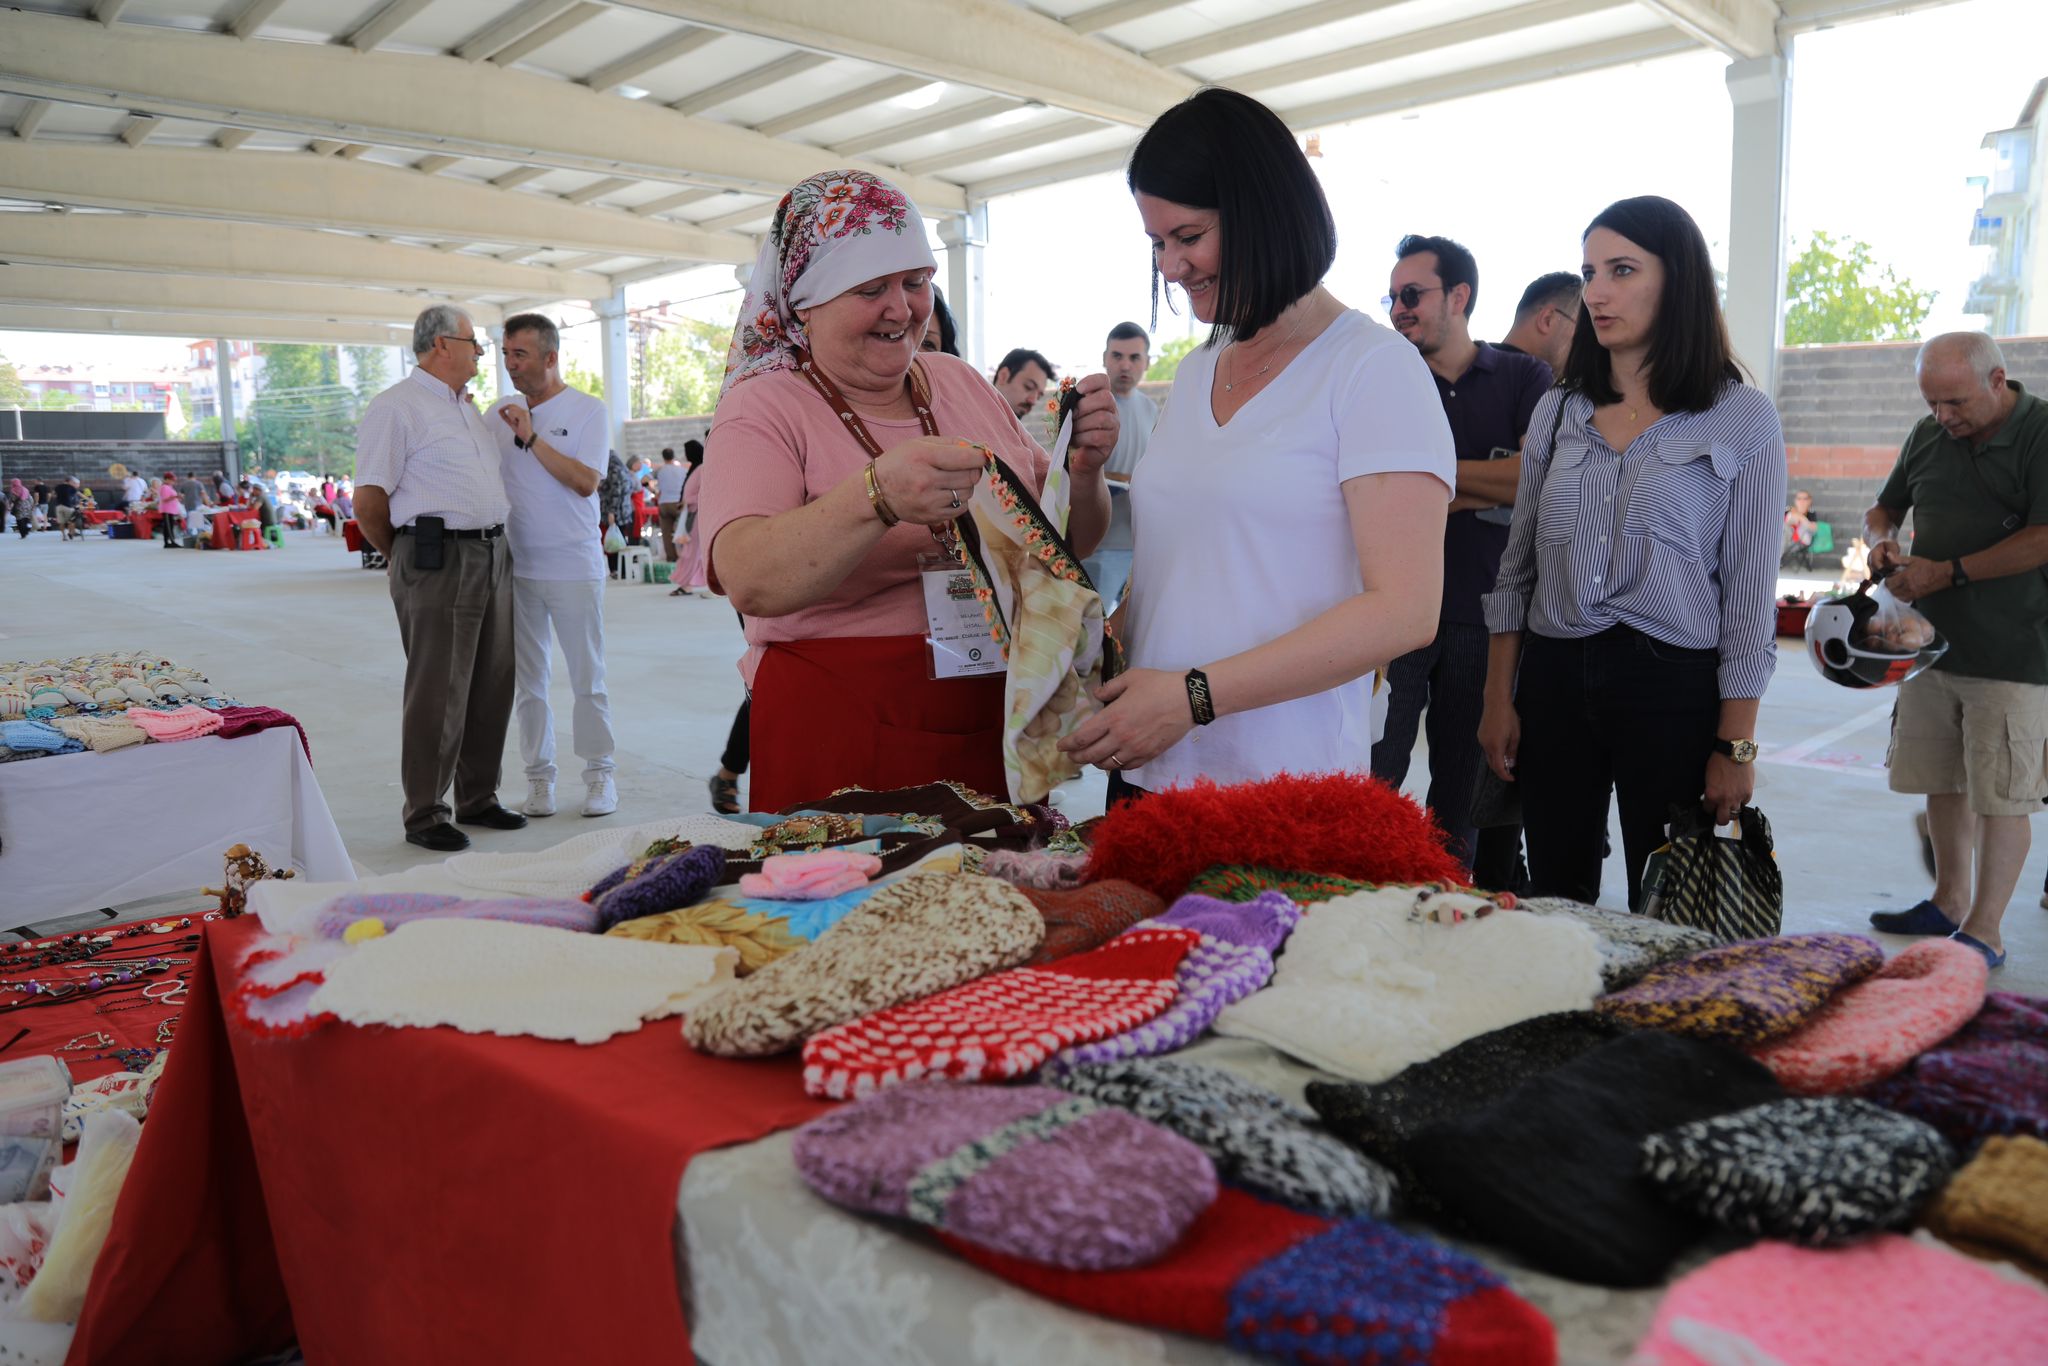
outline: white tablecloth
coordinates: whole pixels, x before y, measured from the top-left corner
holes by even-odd
[[[296,867],[301,876],[323,881],[350,881],[355,871],[294,728],[280,727],[229,740],[217,737],[131,747],[105,754],[88,752],[0,764],[0,925],[31,923],[222,883],[224,850],[239,841],[261,853],[272,867]]]

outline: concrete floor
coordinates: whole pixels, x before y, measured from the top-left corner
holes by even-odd
[[[61,541],[51,533],[0,542],[0,660],[63,657],[100,650],[146,648],[199,668],[241,700],[280,706],[304,722],[325,797],[361,872],[389,872],[436,857],[403,842],[397,777],[398,714],[403,661],[383,573],[362,570],[336,537],[288,531],[283,551],[262,553],[164,552],[158,543]],[[1786,883],[1786,929],[1868,931],[1868,911],[1908,907],[1929,891],[1911,826],[1916,801],[1888,793],[1883,768],[1890,697],[1829,686],[1789,647],[1763,707],[1758,804],[1771,819]],[[737,622],[724,601],[669,597],[667,589],[612,582],[607,596],[608,678],[618,755],[619,821],[709,809],[705,780],[714,771],[742,691],[734,664],[743,646]],[[1992,979],[1998,989],[2048,995],[2048,911],[2040,907],[2048,841],[2038,842],[2004,921],[2010,963]],[[587,830],[566,724],[572,702],[559,661],[555,681],[564,813],[513,833],[471,832],[480,849],[542,848]],[[1059,793],[1061,806],[1078,819],[1100,811],[1105,779],[1094,773]],[[508,741],[502,798],[514,805],[525,795],[515,731]],[[1626,899],[1620,859],[1609,859],[1602,903],[1619,907]],[[1418,754],[1408,786],[1426,787],[1426,761]],[[128,911],[162,913],[175,899]]]

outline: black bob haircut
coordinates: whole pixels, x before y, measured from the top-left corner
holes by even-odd
[[[1639,196],[1611,204],[1590,223],[1581,240],[1600,228],[1608,229],[1662,262],[1664,277],[1647,357],[1649,399],[1664,412],[1704,412],[1712,407],[1726,382],[1742,380],[1719,303],[1711,257],[1701,229],[1681,206],[1660,196]],[[1584,301],[1561,383],[1588,396],[1597,405],[1621,401],[1613,384],[1609,351],[1599,342]]]
[[[1107,344],[1125,340],[1140,340],[1145,342],[1148,352],[1151,338],[1147,330],[1134,322],[1126,321],[1118,324],[1109,331],[1106,340]]]
[[[1337,240],[1334,220],[1320,184],[1291,131],[1268,107],[1245,95],[1219,86],[1203,89],[1159,117],[1139,141],[1128,166],[1127,183],[1132,192],[1217,213],[1220,248],[1215,324],[1205,345],[1256,334],[1272,324],[1284,310],[1318,286],[1334,262]],[[1156,331],[1160,280],[1155,251],[1153,265],[1153,326]]]
[[[938,318],[939,334],[939,349],[942,353],[957,357],[960,355],[956,320],[939,287],[935,283],[932,287],[934,315]]]
[[[1584,281],[1578,273],[1567,271],[1556,271],[1540,276],[1525,289],[1516,308],[1515,319],[1518,323],[1545,307],[1572,308],[1576,306],[1583,291]]]
[[[1013,377],[1017,376],[1026,365],[1035,363],[1046,372],[1048,382],[1058,379],[1057,373],[1049,360],[1040,352],[1026,348],[1014,348],[1003,357],[996,367],[997,373],[1006,372]]]
[[[1427,252],[1435,255],[1436,269],[1445,293],[1461,285],[1467,287],[1468,293],[1462,312],[1469,319],[1476,304],[1478,277],[1476,261],[1469,249],[1448,237],[1416,234],[1408,234],[1396,246],[1397,261]]]

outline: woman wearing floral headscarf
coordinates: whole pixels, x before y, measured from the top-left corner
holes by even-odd
[[[1003,678],[931,678],[922,571],[978,481],[989,451],[1038,490],[1046,479],[1048,459],[986,379],[960,358],[918,352],[933,306],[934,259],[918,209],[898,188],[864,172],[836,171],[808,178],[783,198],[750,279],[707,449],[699,530],[709,554],[709,581],[745,615],[749,651],[741,666],[753,695],[751,806],[768,812],[851,785],[881,789],[953,778],[985,792],[1003,792]],[[1118,435],[1115,407],[1103,375],[1084,379],[1069,463],[1074,477],[1070,539],[1079,554],[1090,553],[1108,523],[1108,494],[1100,471]]]
[[[25,540],[33,528],[34,501],[30,492],[20,479],[16,478],[9,481],[6,498],[6,513],[13,517],[18,537]]]

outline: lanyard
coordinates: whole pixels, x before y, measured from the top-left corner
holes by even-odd
[[[877,440],[830,379],[815,364],[807,351],[798,350],[798,371],[837,413],[850,433],[873,461],[885,454]],[[921,368],[913,363],[904,384],[924,436],[940,436],[938,424],[930,408],[930,397]],[[959,539],[953,523],[929,527],[933,539],[950,558],[960,559]]]

